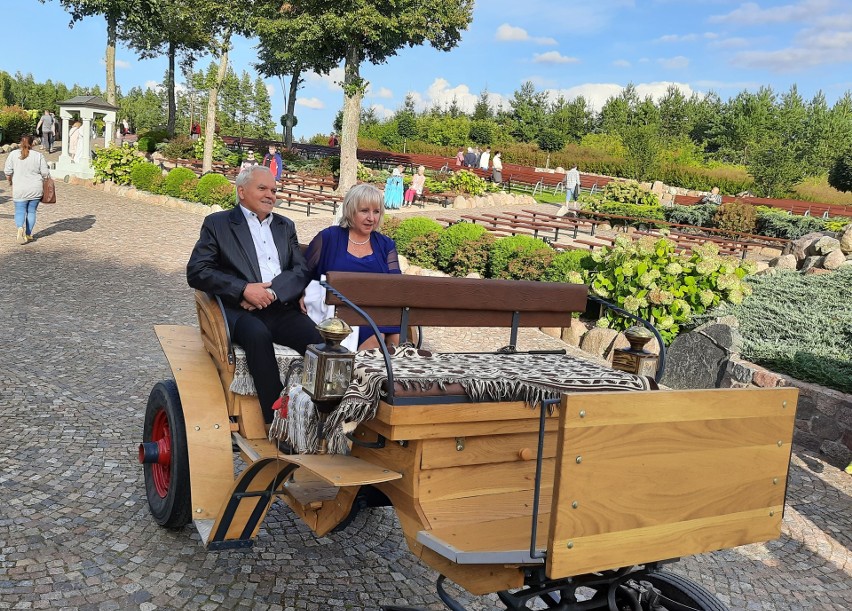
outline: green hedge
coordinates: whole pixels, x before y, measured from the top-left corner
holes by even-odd
[[[528,235],[516,235],[497,239],[492,246],[489,258],[489,272],[491,277],[496,278],[523,280],[539,280],[557,253],[542,240]]]
[[[199,202],[212,207],[214,203],[218,204],[221,199],[220,192],[223,190],[219,188],[225,186],[230,186],[230,183],[224,175],[213,173],[208,173],[201,177],[196,188],[196,196]],[[217,201],[213,202],[215,192]]]
[[[180,198],[184,196],[183,185],[186,181],[197,180],[195,173],[188,168],[182,167],[176,167],[169,171],[163,184],[163,192],[172,197]]]
[[[3,132],[3,138],[1,143],[18,143],[22,135],[34,133],[36,123],[25,109],[18,106],[6,106],[0,109],[0,128]]]
[[[144,162],[136,165],[131,169],[130,176],[130,181],[133,186],[140,190],[151,192],[156,192],[155,185],[158,187],[162,184],[162,171],[160,167],[152,163]]]

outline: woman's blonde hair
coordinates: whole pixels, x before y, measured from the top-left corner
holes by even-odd
[[[355,214],[359,205],[365,201],[370,204],[378,204],[380,209],[380,214],[376,229],[381,226],[385,210],[383,193],[379,189],[372,185],[368,184],[360,184],[353,187],[349,190],[344,198],[342,205],[342,215],[338,225],[344,228],[351,227],[353,223]]]

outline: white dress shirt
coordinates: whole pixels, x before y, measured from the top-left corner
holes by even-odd
[[[247,221],[251,234],[257,255],[260,269],[262,282],[270,282],[282,272],[277,248],[274,242],[271,230],[272,212],[262,222],[255,213],[240,205],[242,211]]]

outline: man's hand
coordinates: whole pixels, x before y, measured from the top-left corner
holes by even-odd
[[[306,296],[302,295],[299,300],[299,303],[300,309],[303,314],[307,314],[307,308],[305,302],[305,297]]]
[[[255,308],[262,309],[270,305],[273,301],[272,295],[266,289],[272,286],[269,281],[264,283],[248,283],[243,292],[243,300]]]

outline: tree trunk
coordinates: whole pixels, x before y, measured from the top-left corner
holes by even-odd
[[[167,131],[170,137],[173,137],[175,133],[176,111],[175,94],[175,63],[176,49],[173,42],[169,42],[168,53],[168,65],[166,82],[167,90],[168,118],[167,119]]]
[[[357,181],[357,157],[358,135],[360,123],[361,102],[363,95],[363,84],[360,77],[360,48],[351,43],[347,50],[345,60],[343,126],[340,141],[340,173],[337,193],[343,196]]]
[[[295,68],[290,82],[289,95],[287,102],[285,136],[285,145],[288,149],[292,146],[293,138],[293,121],[295,110],[295,105],[301,70],[300,68]]]
[[[206,173],[212,170],[214,138],[215,134],[218,93],[227,73],[229,43],[230,41],[230,30],[224,34],[221,48],[220,61],[216,81],[209,91],[209,96],[207,112],[207,120],[205,128],[205,137],[204,150],[202,164],[202,173]]]
[[[113,17],[107,17],[107,42],[105,62],[106,68],[106,92],[107,102],[113,105],[116,104],[115,64],[116,37],[117,35],[117,20]]]

